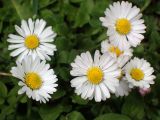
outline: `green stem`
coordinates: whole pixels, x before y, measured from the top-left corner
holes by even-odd
[[[29,120],[31,113],[32,101],[29,99],[28,98],[27,105],[27,119]]]
[[[141,7],[141,12],[142,12],[150,5],[151,1],[152,0],[146,0],[142,8]]]
[[[21,14],[17,4],[15,0],[11,0],[12,3],[17,13],[21,20],[23,18]]]
[[[3,72],[0,72],[0,76],[12,76],[12,74]]]

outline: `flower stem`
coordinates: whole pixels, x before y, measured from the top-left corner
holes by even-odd
[[[28,99],[27,104],[27,119],[31,118],[30,117],[31,112],[32,102],[30,99]]]
[[[150,5],[151,1],[152,0],[146,0],[142,8],[141,7],[141,12],[142,12]]]
[[[12,76],[12,74],[10,73],[0,72],[0,76]]]

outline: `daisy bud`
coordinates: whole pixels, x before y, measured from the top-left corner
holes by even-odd
[[[139,88],[139,94],[140,92],[141,96],[145,96],[147,94],[151,92],[151,88]]]

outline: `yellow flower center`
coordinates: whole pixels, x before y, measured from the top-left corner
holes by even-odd
[[[39,40],[37,36],[35,35],[29,35],[31,36],[27,36],[25,39],[25,46],[29,49],[34,49],[38,47],[39,45]]]
[[[143,79],[144,77],[144,73],[141,69],[137,68],[133,68],[130,73],[131,77],[137,81],[139,81]]]
[[[110,52],[115,53],[118,58],[121,54],[123,54],[123,50],[122,52],[118,47],[113,46],[112,45],[109,49]]]
[[[41,87],[42,83],[41,77],[36,73],[32,72],[28,73],[27,73],[25,77],[25,82],[27,86],[34,90],[37,89],[39,89]]]
[[[125,35],[129,33],[131,29],[131,26],[130,21],[124,18],[119,19],[117,20],[115,25],[116,27],[116,31],[120,34]]]
[[[87,72],[87,76],[89,81],[94,84],[99,84],[102,80],[104,75],[102,70],[98,67],[94,67],[90,68]]]

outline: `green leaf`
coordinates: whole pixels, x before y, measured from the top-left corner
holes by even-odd
[[[73,61],[77,55],[79,53],[75,50],[71,50],[70,53],[69,57],[68,58],[68,63],[74,62]]]
[[[0,98],[0,105],[2,105],[5,101],[3,98]]]
[[[75,94],[72,96],[71,96],[73,104],[74,103],[76,103],[81,105],[85,105],[90,101],[82,99],[81,97]]]
[[[69,81],[69,79],[68,79],[70,75],[70,72],[69,72],[67,67],[60,67],[62,68],[58,69],[59,74],[64,81]],[[68,63],[68,62],[67,61],[67,63]]]
[[[104,12],[109,5],[110,2],[111,4],[111,0],[98,0],[94,2],[96,3],[95,4],[93,10],[91,14],[96,17],[96,20],[99,20],[99,17],[104,16]]]
[[[26,95],[22,96],[22,98],[20,100],[21,103],[27,103],[27,99],[28,99]]]
[[[47,21],[51,23],[51,20],[53,22],[52,18],[53,14],[51,10],[46,9],[40,12],[42,18],[47,20]]]
[[[0,97],[5,98],[7,95],[7,88],[3,82],[0,82]]]
[[[65,39],[62,35],[62,37],[58,37],[55,42],[56,45],[58,50],[61,52],[64,50],[67,50],[69,47],[68,40],[66,43],[66,37]]]
[[[73,3],[79,3],[83,1],[84,0],[69,0]]]
[[[133,96],[130,95],[125,102],[122,108],[122,113],[127,115],[133,118],[136,118],[136,120],[142,120],[143,118],[145,113],[144,112],[144,106],[143,102],[140,97],[133,95],[135,96],[131,95]]]
[[[15,104],[17,100],[17,97],[16,96],[12,96],[8,98],[7,101],[9,104]]]
[[[64,3],[63,10],[64,14],[67,16],[67,20],[71,21],[69,22],[75,21],[75,20],[77,13],[78,10],[77,7],[74,6],[68,3],[66,3],[65,5]]]
[[[100,104],[96,104],[92,105],[92,106],[90,110],[94,116],[96,116],[100,115],[104,113],[111,113],[113,110],[109,107],[111,106]]]
[[[33,16],[34,15],[33,10],[33,8],[29,0],[26,2],[25,1],[22,5],[18,0],[11,0],[11,2],[17,13],[21,20],[22,19],[26,19]]]
[[[94,0],[87,0],[83,2],[82,2],[79,9],[76,17],[76,21],[74,27],[81,27],[85,24],[89,22],[90,18],[90,14],[93,8],[93,4],[94,6],[93,1]]]
[[[18,93],[19,86],[17,86],[13,87],[10,91],[9,90],[8,97],[12,96],[16,96]]]
[[[73,59],[74,61],[76,54],[77,56],[77,52],[74,50],[70,51],[61,51],[59,55],[59,61],[57,62],[62,63],[66,63],[71,64],[69,63],[73,62]]]
[[[159,41],[160,36],[160,32],[159,34],[158,30],[154,30],[151,32],[150,39],[150,43],[152,43],[157,42],[155,43],[160,44],[160,39]],[[154,47],[155,47],[155,46],[154,45]]]
[[[144,52],[144,48],[143,45],[140,45],[136,47],[134,51],[135,54],[140,54],[141,56]]]
[[[113,113],[107,113],[109,114],[100,115],[99,117],[95,118],[95,120],[132,120],[130,118],[124,115]]]
[[[66,119],[68,120],[85,120],[84,116],[79,112],[78,111],[74,111],[70,113],[66,116]]]
[[[39,115],[41,116],[42,120],[56,120],[59,116],[61,113],[62,111],[63,113],[63,106],[60,105],[54,106],[53,107],[45,105],[46,106],[42,106],[39,111]]]
[[[0,34],[2,32],[3,26],[3,21],[0,21]]]
[[[62,97],[66,94],[66,91],[65,91],[61,89],[61,91],[59,88],[59,90],[55,92],[52,96],[54,100],[57,99],[61,98]]]
[[[14,109],[12,105],[9,106],[5,106],[1,111],[0,116],[1,120],[5,120],[5,117],[10,114],[14,112],[15,108]]]
[[[68,59],[69,53],[68,51],[61,51],[59,55],[59,61],[57,62],[62,63],[68,63]]]
[[[44,8],[48,6],[49,5],[53,4],[56,0],[39,0],[39,4],[40,8]]]

